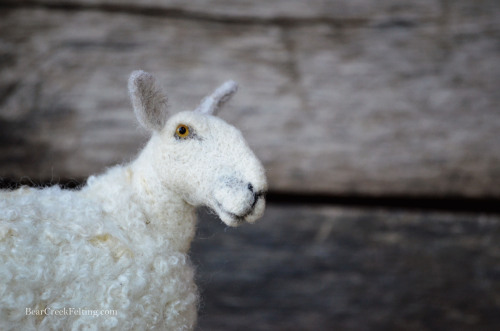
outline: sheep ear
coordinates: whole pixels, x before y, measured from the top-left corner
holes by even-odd
[[[167,97],[157,83],[153,75],[144,71],[138,70],[131,73],[128,83],[128,89],[132,104],[138,121],[143,127],[151,131],[153,130],[158,131],[162,129],[166,122],[168,113],[167,110]]]
[[[195,111],[198,112],[211,115],[215,115],[220,109],[232,96],[237,91],[238,87],[237,83],[233,81],[227,81],[216,89],[212,94],[204,98],[200,104]]]

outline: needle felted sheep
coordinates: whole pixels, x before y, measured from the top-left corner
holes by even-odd
[[[138,121],[151,132],[151,138],[135,160],[128,164],[113,167],[103,174],[90,177],[83,189],[72,191],[53,187],[41,189],[23,187],[14,191],[0,191],[0,330],[186,330],[195,328],[197,313],[197,291],[193,279],[193,270],[187,255],[195,230],[195,206],[210,206],[228,226],[236,226],[244,222],[253,222],[263,215],[267,185],[263,167],[249,148],[238,130],[213,115],[237,91],[235,82],[227,82],[203,100],[196,110],[178,113],[168,118],[165,96],[151,74],[136,70],[129,78],[129,92]]]

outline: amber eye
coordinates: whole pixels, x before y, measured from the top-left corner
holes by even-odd
[[[181,138],[186,138],[189,134],[189,130],[188,126],[187,126],[183,124],[179,124],[176,129],[176,135]]]

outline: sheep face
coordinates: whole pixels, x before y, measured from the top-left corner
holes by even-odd
[[[248,146],[239,130],[213,115],[236,90],[236,84],[232,82],[225,83],[203,101],[196,110],[181,112],[166,119],[166,98],[156,84],[152,76],[143,72],[133,72],[129,82],[129,89],[136,114],[140,123],[154,132],[151,141],[156,161],[152,164],[157,177],[161,184],[178,194],[188,203],[195,206],[205,205],[215,211],[223,222],[230,226],[236,226],[244,222],[253,222],[262,216],[265,206],[265,196],[267,186],[264,168]]]
[[[265,194],[267,187],[264,169],[261,164],[249,148],[238,130],[217,117],[193,111],[179,113],[169,119],[163,129],[158,135],[159,149],[158,153],[164,161],[157,166],[159,176],[165,184],[183,197],[185,201],[195,206],[205,205],[213,209],[224,222],[231,226],[236,226],[245,221],[252,222],[261,217],[265,206]]]

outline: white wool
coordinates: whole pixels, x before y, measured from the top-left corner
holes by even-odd
[[[0,330],[192,330],[196,324],[198,294],[193,280],[194,272],[187,255],[195,230],[195,206],[205,205],[213,209],[227,225],[235,226],[245,221],[253,222],[263,214],[267,187],[264,169],[248,147],[238,130],[207,112],[193,111],[181,112],[167,119],[160,91],[150,74],[134,71],[128,83],[134,109],[141,124],[152,131],[152,137],[137,159],[128,164],[111,168],[104,174],[90,177],[85,187],[78,191],[61,190],[57,187],[39,189],[23,187],[14,191],[0,191]],[[212,113],[227,100],[228,93],[213,93]],[[181,123],[190,132],[184,138],[175,133]]]

